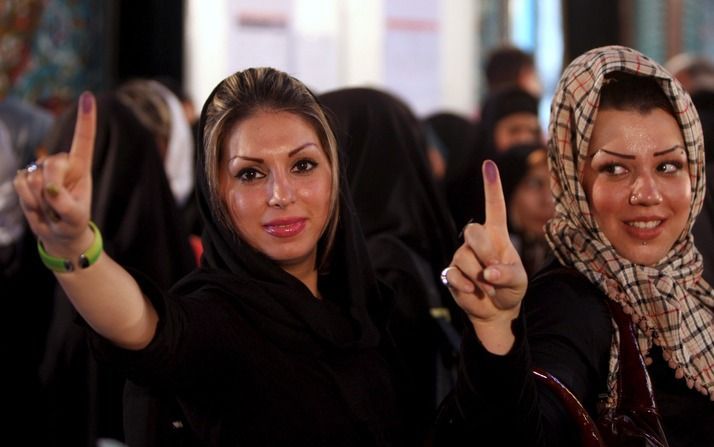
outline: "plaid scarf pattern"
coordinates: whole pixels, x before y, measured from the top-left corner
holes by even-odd
[[[714,289],[701,278],[703,267],[701,256],[694,246],[691,229],[702,206],[705,190],[703,136],[698,116],[689,96],[672,76],[650,58],[632,49],[619,46],[608,46],[588,51],[573,61],[564,72],[558,85],[551,108],[548,145],[551,186],[556,202],[556,216],[546,224],[546,237],[555,254],[563,264],[573,266],[613,300],[621,305],[637,327],[639,349],[646,359],[653,344],[661,347],[664,358],[675,372],[677,378],[685,380],[687,385],[714,399]],[[655,79],[671,102],[685,142],[692,191],[692,199],[687,227],[663,259],[655,266],[636,265],[618,254],[602,232],[591,213],[581,181],[605,75],[613,72],[623,72]],[[605,406],[613,409],[617,402],[616,385],[619,337],[615,335],[612,342],[608,382],[610,394]]]

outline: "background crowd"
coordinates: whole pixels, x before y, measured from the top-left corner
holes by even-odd
[[[416,372],[413,384],[421,393],[410,402],[423,428],[431,424],[438,407],[456,384],[461,335],[467,320],[438,276],[463,240],[462,229],[471,221],[482,222],[486,216],[482,168],[484,160],[493,160],[499,169],[507,211],[508,235],[530,278],[554,259],[543,228],[556,211],[548,173],[546,134],[539,119],[539,104],[543,91],[532,55],[509,44],[491,49],[482,62],[487,88],[478,108],[469,116],[446,110],[419,117],[403,99],[384,89],[369,87],[335,89],[316,96],[334,128],[345,178],[370,262],[379,281],[390,288],[398,323],[389,329],[408,369]],[[66,151],[71,146],[79,107],[76,97],[61,108],[56,104],[35,104],[11,93],[14,69],[0,86],[0,127],[0,293],[3,297],[2,330],[3,381],[7,384],[6,405],[14,410],[2,423],[6,438],[24,439],[27,445],[95,445],[102,440],[117,440],[132,445],[178,445],[189,437],[181,409],[172,398],[127,379],[126,373],[96,358],[90,351],[88,331],[52,274],[39,262],[35,236],[24,219],[12,181],[17,171],[33,160]],[[198,123],[197,108],[175,79],[165,76],[134,76],[96,94],[97,127],[92,168],[92,219],[101,229],[106,253],[128,270],[136,271],[165,291],[202,264],[204,226],[195,189]],[[703,128],[707,178],[714,178],[714,63],[703,57],[682,53],[664,65],[693,98]],[[714,282],[714,199],[708,182],[702,210],[693,226],[694,242],[704,261],[704,279]]]

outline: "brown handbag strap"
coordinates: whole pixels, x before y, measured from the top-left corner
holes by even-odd
[[[564,406],[567,412],[573,419],[579,430],[581,445],[584,447],[606,447],[601,435],[596,424],[577,398],[571,391],[554,376],[545,370],[535,367],[532,371],[538,381],[543,384],[553,392],[559,399]]]
[[[618,396],[618,409],[656,410],[656,406],[651,381],[646,369],[644,359],[639,350],[635,328],[630,318],[624,312],[621,305],[607,298],[606,302],[613,318],[617,325],[620,337],[619,353]]]

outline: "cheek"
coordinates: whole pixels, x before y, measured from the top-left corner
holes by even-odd
[[[325,216],[328,214],[329,210],[331,195],[331,182],[330,173],[328,172],[306,180],[301,186],[299,190],[299,194],[303,201],[309,204],[312,209],[314,210],[316,215]]]
[[[256,211],[257,207],[256,202],[255,192],[249,191],[237,191],[234,189],[230,189],[224,195],[224,199],[232,222],[240,234],[241,232],[241,227],[245,225],[246,219],[248,217],[254,217],[258,219],[259,215]]]
[[[608,218],[616,218],[618,213],[623,206],[627,204],[627,199],[628,189],[621,187],[614,187],[604,182],[595,181],[589,191],[588,197],[589,206],[591,211],[604,231]]]
[[[663,195],[666,201],[670,203],[682,224],[685,225],[688,219],[689,213],[691,206],[692,195],[691,192],[691,185],[688,178],[675,186],[671,186],[663,189]]]

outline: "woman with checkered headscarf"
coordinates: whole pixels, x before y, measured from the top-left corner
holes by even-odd
[[[692,243],[691,228],[701,208],[705,188],[702,132],[698,116],[687,93],[660,65],[633,49],[615,46],[592,49],[572,62],[563,74],[553,99],[548,145],[551,186],[556,203],[555,217],[546,224],[546,236],[558,260],[526,284],[522,264],[503,230],[505,211],[497,168],[488,160],[483,166],[487,210],[485,224],[470,224],[464,230],[464,242],[441,277],[472,322],[464,337],[461,382],[439,416],[461,429],[437,434],[437,441],[457,444],[459,440],[477,439],[502,445],[580,445],[584,438],[567,405],[577,400],[593,420],[619,413],[645,394],[655,396],[650,415],[659,414],[652,432],[661,424],[670,446],[709,445],[714,442],[714,289],[702,277],[702,258]],[[534,370],[541,376],[559,381],[562,386],[553,388],[535,377]],[[571,399],[557,395],[555,389],[568,389]],[[629,383],[639,362],[642,374]]]

